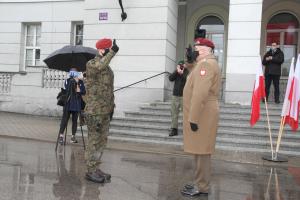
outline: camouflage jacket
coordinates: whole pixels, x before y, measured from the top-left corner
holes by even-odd
[[[112,70],[109,65],[111,59],[115,56],[115,52],[111,51],[102,58],[99,54],[93,59],[88,62],[86,66],[86,104],[85,113],[92,115],[103,115],[111,113],[113,110],[115,105],[114,102],[114,92],[113,94],[114,86],[114,74]]]

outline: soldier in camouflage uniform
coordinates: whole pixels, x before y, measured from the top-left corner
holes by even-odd
[[[101,39],[96,44],[99,54],[93,59],[88,62],[86,68],[86,106],[85,110],[86,116],[86,122],[88,129],[88,143],[85,156],[87,167],[86,179],[98,183],[103,183],[110,180],[111,175],[103,172],[99,167],[102,155],[107,142],[107,138],[109,130],[109,124],[113,114],[115,105],[114,102],[114,95],[113,91],[114,85],[114,75],[112,70],[109,65],[110,61],[115,55],[119,49],[114,40],[113,45],[111,39]]]

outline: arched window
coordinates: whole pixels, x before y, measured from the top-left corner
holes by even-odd
[[[280,45],[280,47],[284,54],[285,58],[285,60],[282,66],[282,75],[284,76],[288,76],[290,64],[292,57],[297,57],[298,47],[299,22],[295,16],[289,13],[279,13],[272,17],[269,21],[267,25],[267,32],[266,45],[267,51],[271,46],[271,42],[275,42]]]
[[[225,73],[224,64],[224,24],[222,20],[219,17],[215,16],[206,16],[200,20],[196,28],[195,33],[195,37],[199,36],[203,36],[213,41],[215,45],[215,54],[218,60],[219,65],[221,68],[222,72],[224,71]],[[204,36],[203,33],[207,33]]]

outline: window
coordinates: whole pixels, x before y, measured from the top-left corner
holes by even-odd
[[[82,45],[83,43],[83,23],[74,23],[73,34],[74,36],[73,41],[73,45]]]
[[[37,66],[41,65],[40,58],[41,50],[40,50],[41,30],[41,25],[39,24],[29,24],[25,26],[25,53],[24,51],[25,59],[25,66]]]

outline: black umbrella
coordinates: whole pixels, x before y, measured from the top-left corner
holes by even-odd
[[[89,47],[85,47],[77,45],[76,46],[68,45],[62,48],[55,51],[48,56],[44,61],[50,69],[54,69],[68,72],[71,68],[76,67],[78,71],[82,72],[86,70],[86,64],[87,62],[95,57],[97,53],[97,50]]]

